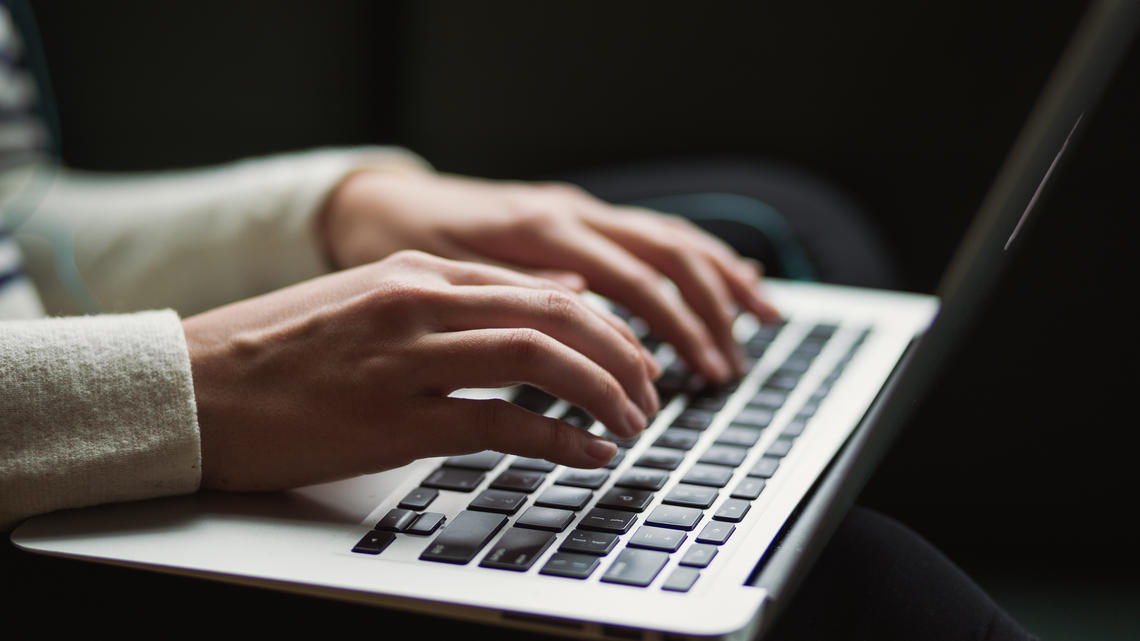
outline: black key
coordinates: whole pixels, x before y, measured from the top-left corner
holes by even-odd
[[[427,487],[465,492],[471,492],[481,484],[486,475],[483,471],[446,467],[441,467],[428,476],[420,485]]]
[[[774,410],[767,408],[749,406],[742,409],[732,421],[732,425],[750,427],[767,427],[771,422],[774,417]]]
[[[684,411],[674,419],[671,426],[699,430],[706,430],[716,417],[716,413],[712,411],[693,409],[689,409]]]
[[[740,522],[748,511],[751,505],[749,501],[741,499],[731,498],[723,502],[717,509],[712,518],[719,521],[735,522]]]
[[[730,425],[724,429],[717,438],[715,442],[722,445],[732,445],[740,447],[752,447],[760,438],[763,433],[762,429],[734,425]]]
[[[594,489],[600,488],[606,481],[609,475],[609,471],[605,469],[592,469],[588,470],[582,469],[570,468],[563,471],[556,482],[557,484]]]
[[[470,511],[462,511],[455,518],[436,538],[421,555],[419,559],[458,564],[465,564],[471,561],[474,557],[503,526],[507,521],[507,517],[500,514]]]
[[[479,565],[484,567],[517,571],[527,571],[537,559],[546,551],[556,538],[554,534],[548,532],[512,527],[507,530],[490,549]]]
[[[571,511],[548,507],[532,506],[525,511],[515,523],[516,527],[544,530],[554,532],[562,532],[573,520],[575,515]]]
[[[782,436],[792,437],[792,438],[800,436],[806,427],[806,420],[797,419],[790,422],[781,433]]]
[[[546,472],[552,471],[557,467],[555,463],[543,459],[520,457],[512,461],[509,467],[513,468]]]
[[[656,447],[671,448],[682,450],[689,450],[699,439],[701,435],[699,431],[682,428],[669,428],[660,436],[654,444]]]
[[[440,494],[436,488],[418,487],[409,492],[401,501],[397,506],[401,508],[411,510],[422,510],[427,508],[435,499]]]
[[[667,471],[654,469],[633,467],[626,471],[626,473],[616,481],[615,485],[625,487],[650,490],[655,491],[661,489],[669,478],[669,474]]]
[[[719,494],[715,487],[691,485],[679,483],[663,498],[663,503],[667,504],[704,509],[710,507],[715,501]]]
[[[525,502],[528,495],[516,492],[488,489],[479,494],[467,507],[471,510],[494,512],[504,514],[514,514]]]
[[[781,370],[777,370],[764,382],[763,387],[766,389],[772,389],[786,392],[790,392],[798,385],[801,375],[798,373]]]
[[[773,442],[765,453],[765,456],[780,458],[787,455],[793,445],[794,441],[790,439],[778,439]]]
[[[642,526],[636,531],[627,544],[630,547],[659,550],[667,552],[674,552],[682,545],[686,537],[684,533],[678,530],[648,526]]]
[[[780,463],[780,459],[766,456],[758,460],[748,474],[750,476],[764,478],[770,478],[776,471]]]
[[[353,547],[352,551],[358,553],[375,555],[380,553],[396,539],[396,535],[391,532],[385,531],[371,530]]]
[[[612,470],[618,467],[624,459],[627,452],[627,450],[620,447],[612,458],[604,467],[606,469]]]
[[[433,533],[445,522],[446,518],[443,514],[431,512],[427,512],[419,515],[417,519],[404,531],[408,534],[426,536]]]
[[[566,486],[553,485],[542,493],[535,501],[535,505],[576,511],[582,509],[592,497],[593,493],[590,489]]]
[[[678,567],[673,571],[662,585],[662,589],[677,592],[688,592],[699,577],[699,570],[689,567]]]
[[[729,467],[700,464],[694,464],[682,479],[684,483],[714,487],[724,487],[729,481],[734,473],[734,469]]]
[[[580,407],[572,406],[559,418],[577,427],[584,428],[590,428],[596,420]]]
[[[749,500],[753,500],[759,497],[765,487],[766,483],[764,479],[752,477],[745,477],[736,487],[732,492],[730,496],[734,498]]]
[[[761,389],[749,401],[748,406],[773,410],[780,408],[786,400],[787,396],[787,392],[769,389]]]
[[[686,452],[679,450],[667,448],[650,447],[646,449],[636,463],[637,466],[651,468],[669,470],[674,470],[680,465],[684,458]]]
[[[727,522],[712,520],[706,525],[697,536],[696,542],[715,545],[721,545],[726,542],[735,529],[735,525]]]
[[[393,508],[373,527],[377,530],[392,531],[398,532],[402,531],[416,519],[417,513],[408,509]]]
[[[614,549],[620,537],[616,534],[601,532],[593,532],[576,528],[569,533],[559,549],[563,552],[571,552],[601,556],[606,555]]]
[[[650,584],[668,561],[669,555],[662,551],[626,548],[619,555],[603,576],[601,580],[605,582],[644,587]]]
[[[641,435],[640,433],[631,437],[621,437],[607,430],[602,435],[602,437],[616,444],[620,449],[631,449],[640,439]],[[653,417],[649,417],[649,421],[653,421]]]
[[[528,385],[524,385],[519,387],[513,402],[518,405],[533,412],[540,414],[545,414],[558,398],[536,387]]]
[[[494,468],[506,456],[502,453],[489,450],[465,455],[450,457],[442,464],[447,467],[455,467],[488,471]]]
[[[699,462],[701,463],[734,467],[738,466],[748,456],[748,450],[745,448],[727,445],[720,445],[714,444],[707,449],[700,457]]]
[[[707,567],[718,552],[719,548],[713,545],[698,543],[693,543],[687,550],[679,562],[679,565],[702,568]]]
[[[584,529],[623,534],[628,531],[636,520],[635,513],[604,508],[594,508],[584,516],[579,524],[580,528]]]
[[[615,487],[608,491],[598,502],[597,506],[636,512],[641,512],[652,502],[654,495],[652,491],[631,488]]]
[[[546,477],[544,473],[535,471],[516,469],[506,469],[488,486],[494,489],[507,490],[529,493],[534,491],[542,484]]]
[[[647,524],[668,528],[686,530],[694,529],[703,516],[703,512],[699,509],[673,505],[659,505],[646,519]]]
[[[587,579],[601,562],[597,556],[564,552],[558,552],[551,556],[539,574],[581,579]]]

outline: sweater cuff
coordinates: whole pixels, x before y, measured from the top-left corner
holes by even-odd
[[[0,322],[0,424],[0,452],[0,528],[9,529],[25,517],[58,509],[195,492],[200,482],[200,442],[188,351],[178,315],[168,310],[131,314]]]

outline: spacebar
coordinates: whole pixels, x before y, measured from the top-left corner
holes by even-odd
[[[469,563],[507,521],[507,516],[487,512],[463,511],[454,518],[419,557],[424,560],[460,564]]]

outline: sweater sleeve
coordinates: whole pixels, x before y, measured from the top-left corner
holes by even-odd
[[[0,529],[8,529],[24,517],[61,508],[192,492],[198,488],[200,473],[199,439],[189,360],[179,318],[171,310],[130,314],[13,321],[0,321],[0,473]]]
[[[305,280],[329,271],[316,231],[316,216],[330,192],[352,171],[363,168],[403,171],[424,171],[428,165],[410,152],[388,147],[322,149],[253,159],[210,168],[125,176],[59,171],[29,219],[16,231],[29,271],[49,314],[100,313],[169,308],[188,315]]]

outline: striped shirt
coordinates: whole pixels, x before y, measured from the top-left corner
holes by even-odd
[[[44,164],[48,156],[49,135],[38,110],[41,102],[37,82],[27,66],[25,43],[13,19],[7,0],[0,0],[0,319],[31,318],[43,316],[43,307],[23,268],[21,254],[12,232],[30,212],[27,186],[33,177],[35,168]]]

